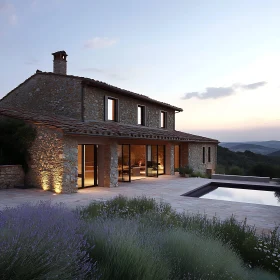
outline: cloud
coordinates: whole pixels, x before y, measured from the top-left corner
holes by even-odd
[[[86,68],[82,69],[82,71],[87,72],[102,74],[110,78],[118,80],[125,80],[127,79],[121,76],[117,73],[114,73],[110,71],[103,69],[97,68],[91,67],[93,68]]]
[[[1,3],[0,4],[0,13],[1,13],[5,15],[7,19],[9,24],[13,25],[17,24],[18,19],[16,14],[15,11],[15,6],[12,4],[6,1],[5,1]]]
[[[264,81],[261,82],[259,82],[246,85],[242,85],[240,86],[242,89],[249,90],[257,89],[258,88],[266,85],[268,83]]]
[[[102,37],[96,37],[94,38],[89,40],[85,42],[84,47],[88,49],[95,49],[106,48],[111,46],[117,43],[117,40],[115,39],[111,39],[106,37],[100,38]]]
[[[266,85],[268,83],[264,81],[259,82],[250,84],[234,84],[230,87],[207,87],[205,91],[203,92],[193,92],[185,93],[182,99],[186,100],[188,99],[195,98],[195,97],[199,99],[216,99],[228,96],[235,94],[238,89],[245,90],[253,90]]]

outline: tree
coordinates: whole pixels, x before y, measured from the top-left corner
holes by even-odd
[[[23,121],[9,118],[0,119],[0,132],[1,130],[0,139],[0,164],[21,164],[25,173],[28,171],[28,161],[30,158],[29,150],[36,136],[36,129],[31,126]]]

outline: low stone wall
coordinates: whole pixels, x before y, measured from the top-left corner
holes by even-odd
[[[280,178],[272,178],[271,180],[274,182],[278,183],[279,182],[280,184]]]
[[[25,174],[24,173],[21,165],[0,165],[0,189],[3,189],[12,188],[17,185],[23,185],[24,183],[24,178]]]
[[[268,177],[264,177],[246,176],[232,175],[216,174],[212,174],[212,179],[227,180],[244,181],[259,182],[268,183],[270,182],[270,178]]]

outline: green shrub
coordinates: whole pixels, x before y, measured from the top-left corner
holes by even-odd
[[[244,267],[243,263],[235,253],[226,245],[217,240],[207,237],[202,237],[193,233],[185,232],[181,230],[172,230],[165,233],[164,237],[160,240],[162,243],[162,249],[168,260],[171,264],[172,272],[170,279],[185,279],[186,275],[190,275],[196,279],[211,279],[215,280],[232,279],[260,279],[255,277],[257,274],[251,274],[250,270]],[[264,273],[268,279],[278,279],[268,273]]]
[[[256,250],[260,241],[265,242],[271,248],[280,250],[280,238],[275,229],[274,234],[270,235],[263,234],[262,236],[257,235],[255,227],[246,225],[246,220],[242,223],[238,222],[234,217],[222,221],[215,217],[211,220],[205,215],[200,215],[180,214],[171,208],[170,205],[162,202],[158,203],[153,199],[148,199],[144,197],[138,198],[132,198],[118,197],[114,199],[106,202],[93,202],[88,208],[84,209],[83,215],[92,218],[99,216],[108,217],[117,217],[130,218],[137,217],[144,226],[151,226],[151,224],[157,228],[163,231],[167,229],[174,228],[181,229],[187,232],[197,232],[207,237],[211,237],[216,240],[220,240],[225,244],[229,244],[234,251],[240,256],[246,265],[253,267],[263,267],[266,269],[280,274],[276,268],[267,257],[267,252]]]
[[[250,167],[248,171],[248,175],[254,176],[267,177],[273,178],[278,177],[280,177],[280,167],[279,165],[275,165],[262,163],[258,163]]]
[[[184,175],[187,174],[191,175],[193,172],[193,168],[192,168],[188,165],[184,166],[179,167],[178,171],[180,172],[178,173]]]
[[[153,240],[155,236],[149,232],[149,230],[142,227],[139,223],[136,216],[134,220],[118,218],[113,219],[109,218],[104,219],[100,218],[89,221],[88,241],[95,245],[95,247],[89,251],[91,258],[98,263],[98,267],[101,274],[101,280],[124,280],[140,280],[144,279],[151,280],[167,280],[170,273],[169,269],[160,258],[158,252],[155,248]]]
[[[36,130],[31,126],[20,120],[12,119],[10,118],[0,119],[0,165],[7,164],[21,164],[25,172],[29,171],[28,170],[28,161],[30,157],[29,150],[36,136]]]
[[[93,201],[90,205],[85,208],[81,210],[82,215],[88,218],[93,218],[99,216],[115,217],[116,216],[133,216],[150,212],[160,213],[164,213],[168,214],[171,210],[171,206],[169,204],[161,202],[157,203],[154,198],[148,198],[143,196],[135,198],[127,198],[121,195],[119,195],[113,199],[105,202],[97,202]]]
[[[226,169],[225,166],[218,164],[217,165],[216,170],[216,174],[225,174],[226,173]]]
[[[258,275],[265,275],[267,280],[278,279],[260,269],[256,274],[253,269],[249,269],[245,267],[242,261],[234,251],[227,244],[223,243],[219,240],[193,232],[188,232],[183,229],[178,229],[171,227],[162,228],[155,225],[153,220],[143,223],[141,215],[132,217],[122,217],[109,218],[99,217],[89,220],[88,240],[94,243],[95,247],[90,252],[90,256],[94,262],[97,262],[99,270],[101,274],[101,280],[114,279],[137,279],[166,280],[170,279],[174,280],[189,279],[236,279],[240,280],[245,279],[261,279]]]
[[[241,168],[237,166],[233,166],[229,169],[228,174],[233,175],[243,175],[244,173],[242,169],[243,168]]]
[[[191,175],[191,177],[198,177],[203,178],[207,178],[207,175],[202,173],[203,172],[193,172]]]

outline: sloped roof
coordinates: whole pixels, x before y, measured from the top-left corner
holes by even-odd
[[[126,125],[115,122],[105,121],[107,122],[99,122],[95,121],[89,122],[81,122],[71,118],[49,116],[45,116],[40,114],[19,109],[11,108],[6,108],[0,107],[0,115],[19,119],[39,125],[43,125],[60,129],[67,135],[75,135],[98,136],[119,138],[142,139],[190,142],[207,142],[218,143],[217,140],[199,136],[175,130],[170,130],[158,129],[140,126]]]
[[[35,74],[31,76],[22,83],[20,84],[6,95],[1,99],[3,99],[11,93],[16,89],[37,75],[52,75],[75,79],[80,80],[82,84],[89,86],[93,86],[99,88],[112,92],[118,93],[126,96],[156,104],[172,109],[179,112],[183,112],[183,109],[169,104],[167,103],[156,100],[149,97],[148,96],[137,93],[123,89],[117,87],[94,79],[83,77],[71,75],[67,75],[50,72],[43,72],[39,70],[37,70]]]

